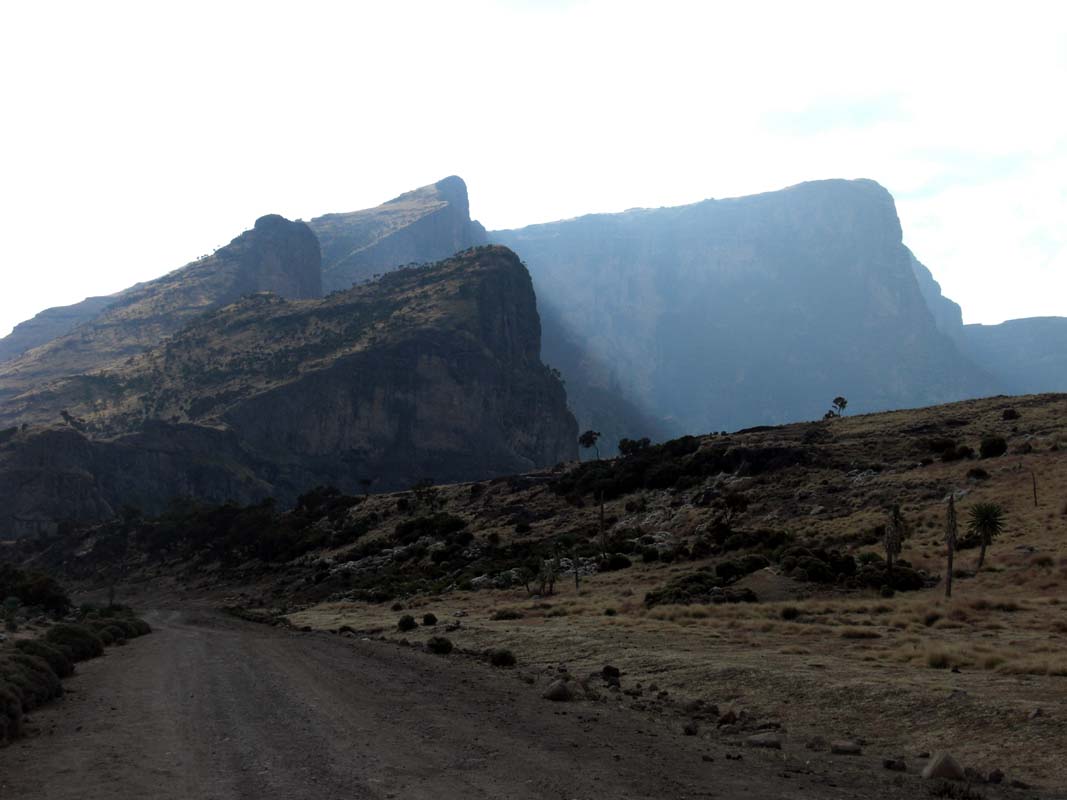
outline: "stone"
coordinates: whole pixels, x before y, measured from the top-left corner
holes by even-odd
[[[952,755],[943,751],[935,753],[923,770],[921,775],[925,779],[939,779],[961,781],[966,779],[965,771]]]
[[[545,699],[556,702],[568,702],[574,699],[573,693],[567,681],[561,679],[552,682],[541,696]]]
[[[729,709],[721,715],[718,720],[718,725],[730,725],[735,724],[738,720],[738,716],[734,710]]]
[[[837,740],[830,743],[830,750],[832,754],[845,755],[859,755],[863,752],[860,744],[851,740]]]
[[[777,749],[782,749],[782,737],[780,733],[776,732],[767,732],[765,733],[758,733],[750,736],[745,739],[745,744],[750,747]]]

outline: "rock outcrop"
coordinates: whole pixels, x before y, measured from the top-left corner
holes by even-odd
[[[322,295],[320,250],[315,236],[305,224],[270,215],[257,220],[255,226],[215,253],[157,279],[134,286],[112,297],[96,316],[82,322],[68,332],[0,365],[0,425],[39,420],[43,411],[49,419],[55,411],[48,405],[49,383],[65,377],[88,374],[106,367],[112,367],[165,339],[202,314],[229,304],[247,294],[266,291],[291,299],[316,298]]]
[[[326,291],[343,290],[376,274],[404,264],[432,262],[447,258],[460,251],[487,243],[484,228],[469,217],[469,204],[466,185],[460,177],[452,176],[431,185],[408,192],[375,208],[346,213],[329,214],[311,220],[309,224],[321,243],[323,258],[323,283]]]
[[[10,432],[0,451],[0,529],[24,534],[43,529],[61,518],[99,519],[125,504],[158,511],[175,495],[249,502],[270,495],[286,503],[316,484],[331,484],[351,492],[361,491],[361,479],[372,479],[376,490],[405,488],[422,479],[454,481],[521,472],[575,457],[577,429],[561,383],[540,360],[540,324],[529,274],[513,253],[502,247],[482,247],[432,266],[397,270],[375,281],[313,301],[286,301],[275,295],[256,294],[196,318],[161,344],[111,368],[54,382],[27,414],[54,414],[46,428]]]
[[[601,430],[599,410],[582,399],[615,386],[632,405],[658,419],[674,434],[819,418],[837,394],[849,398],[849,412],[925,405],[994,393],[1000,384],[962,355],[952,338],[939,330],[922,296],[890,194],[871,180],[805,183],[779,192],[726,200],[710,200],[689,206],[598,215],[490,234],[491,239],[513,248],[529,266],[540,303],[561,326],[563,334],[546,333],[545,341],[581,341],[586,361],[575,369],[564,354],[546,348],[544,360],[562,370],[581,425]],[[644,432],[618,430],[617,435],[636,437]]]

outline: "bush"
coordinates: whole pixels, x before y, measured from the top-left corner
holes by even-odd
[[[979,467],[968,469],[967,476],[968,479],[979,481],[988,479],[990,475],[986,470]]]
[[[466,528],[467,522],[460,517],[447,513],[443,512],[421,517],[398,524],[395,529],[395,539],[402,544],[410,544],[425,536],[437,540],[446,540]]]
[[[633,562],[625,555],[621,553],[613,553],[599,565],[599,570],[603,572],[615,571],[631,567]]]
[[[21,652],[0,658],[0,686],[6,686],[10,692],[17,697],[22,712],[28,712],[53,698],[62,695],[62,687],[58,677],[44,659]]]
[[[780,615],[783,620],[790,621],[798,619],[801,613],[799,609],[794,606],[786,606],[781,609]]]
[[[74,667],[72,663],[62,650],[39,639],[18,640],[15,645],[20,652],[43,659],[52,669],[58,677],[63,678],[71,676],[74,672]]]
[[[418,627],[417,623],[414,617],[410,614],[406,614],[401,616],[398,622],[397,627],[399,631],[404,632],[411,631]]]
[[[998,457],[1003,455],[1007,452],[1008,446],[1006,441],[1003,437],[997,436],[987,436],[982,439],[979,449],[980,456],[984,459]]]
[[[429,652],[439,655],[447,655],[453,651],[453,643],[446,637],[435,636],[430,638],[426,643],[426,647]]]
[[[1003,411],[1002,415],[1002,419],[1006,421],[1011,421],[1018,420],[1021,416],[1018,411],[1013,408],[1008,408]]]
[[[437,617],[432,613],[426,613],[423,617],[422,624],[425,626],[435,626],[438,621]]]
[[[522,619],[524,616],[521,612],[511,609],[502,609],[495,611],[491,618],[492,621],[506,621]]]
[[[86,660],[103,654],[104,644],[100,637],[87,627],[81,625],[64,623],[55,625],[48,629],[45,638],[47,642],[59,647],[69,659],[75,662]]]
[[[659,561],[660,555],[659,550],[654,547],[646,547],[642,549],[642,561],[645,563],[649,563]]]
[[[490,651],[489,658],[491,664],[496,667],[513,667],[516,663],[516,659],[511,650],[501,648]]]

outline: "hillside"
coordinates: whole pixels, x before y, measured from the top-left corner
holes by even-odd
[[[60,335],[0,365],[0,425],[57,420],[59,409],[47,401],[49,382],[117,365],[171,335],[203,313],[225,306],[248,294],[267,291],[292,300],[321,297],[320,253],[317,241],[307,226],[273,215],[257,219],[255,226],[212,254],[157,279],[134,286],[108,299],[108,304],[87,300],[68,313],[53,309],[37,317],[67,319],[61,326],[41,326],[39,338],[56,333]],[[20,333],[17,328],[5,342]],[[67,323],[74,326],[60,334]],[[93,309],[98,313],[86,319]]]
[[[61,409],[64,427],[6,431],[0,446],[0,531],[18,534],[49,530],[60,519],[102,519],[125,504],[159,512],[173,496],[248,502],[273,495],[286,503],[317,483],[331,483],[356,492],[365,478],[378,490],[405,487],[424,479],[457,480],[527,470],[575,457],[577,430],[561,384],[539,360],[540,324],[528,274],[513,254],[498,246],[469,251],[437,265],[396,271],[376,281],[315,301],[288,301],[261,293],[197,318],[165,342],[108,370],[55,382],[32,409],[43,418],[45,408]]]
[[[994,393],[1000,383],[964,357],[952,339],[939,331],[918,287],[891,196],[874,181],[820,181],[751,197],[706,201],[689,206],[597,215],[489,234],[491,239],[513,248],[527,263],[547,318],[557,318],[568,338],[583,341],[589,358],[575,362],[546,349],[545,361],[559,366],[575,399],[583,395],[573,387],[617,385],[627,400],[676,434],[821,417],[830,399],[842,393],[860,411],[919,406]],[[581,425],[601,429],[609,440],[641,432],[603,429],[595,405],[575,408]]]
[[[323,258],[323,284],[326,291],[343,290],[374,275],[405,264],[432,262],[447,258],[460,251],[486,243],[485,231],[480,224],[470,219],[467,189],[462,179],[452,175],[436,183],[410,191],[377,207],[353,212],[328,214],[313,219],[308,223],[321,243]]]
[[[786,748],[814,758],[834,739],[854,739],[876,758],[904,758],[913,773],[921,752],[947,749],[985,776],[997,767],[1014,779],[1059,788],[1067,779],[1059,754],[1067,743],[1064,644],[1067,622],[1061,599],[1066,574],[1067,395],[973,400],[934,408],[843,418],[731,434],[684,438],[622,458],[495,480],[365,497],[324,490],[307,493],[291,513],[259,507],[178,510],[154,520],[129,519],[23,545],[26,559],[104,587],[118,569],[136,580],[248,607],[250,616],[419,643],[443,631],[467,653],[508,647],[529,679],[542,684],[563,670],[581,679],[609,664],[621,670],[621,687],[589,680],[589,689],[676,731],[689,722],[705,737],[729,744],[759,730],[778,729]],[[971,508],[984,501],[1001,504],[1005,524],[979,572],[977,543],[966,531]],[[955,499],[961,525],[953,597],[945,599],[944,529],[947,497]],[[892,579],[880,556],[889,505],[899,503],[907,528]],[[438,624],[397,631],[400,615],[436,615]],[[576,589],[572,558],[580,564],[580,585]]]

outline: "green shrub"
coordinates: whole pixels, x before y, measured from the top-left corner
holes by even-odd
[[[62,688],[58,677],[45,660],[22,652],[16,653],[0,658],[0,683],[6,684],[11,691],[18,697],[23,712],[28,712],[53,698],[62,694]]]
[[[790,621],[798,619],[801,613],[799,609],[794,606],[786,606],[781,609],[780,615],[783,620]]]
[[[411,631],[418,627],[418,625],[414,617],[410,614],[406,614],[401,616],[398,622],[397,627],[399,631],[404,632]]]
[[[432,613],[426,613],[423,617],[422,624],[425,626],[435,626],[438,621],[437,617]]]
[[[515,665],[516,659],[511,650],[501,648],[490,651],[489,658],[491,664],[496,667],[511,667]]]
[[[522,619],[524,617],[523,613],[512,609],[502,609],[495,611],[491,618],[492,621],[505,621]]]
[[[1008,446],[1006,441],[1003,437],[997,436],[987,436],[982,439],[979,449],[980,456],[984,459],[998,457],[1003,455],[1007,452]]]
[[[650,546],[642,549],[642,561],[645,563],[650,563],[659,561],[660,557],[659,549]]]
[[[87,627],[81,625],[64,623],[52,626],[45,635],[46,641],[57,646],[74,662],[86,660],[103,654],[104,644],[100,637]]]
[[[429,652],[439,655],[447,655],[453,651],[453,643],[445,637],[436,636],[430,638],[427,642],[426,647]]]
[[[16,642],[15,646],[19,651],[42,659],[47,662],[58,677],[63,678],[68,677],[74,673],[74,667],[72,663],[62,650],[39,639],[24,639]]]
[[[113,624],[107,626],[102,632],[110,635],[114,644],[122,645],[126,644],[127,640],[125,630],[121,627]]]

